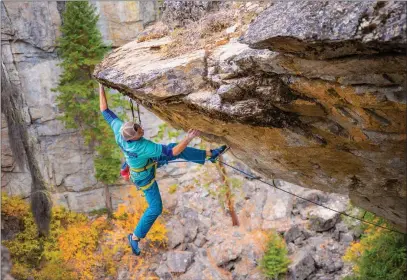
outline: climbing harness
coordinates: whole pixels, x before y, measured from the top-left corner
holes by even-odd
[[[142,186],[139,186],[139,190],[145,191],[146,190],[150,188],[156,180],[155,181],[157,166],[158,162],[156,161],[152,161],[152,163],[148,164],[145,166],[141,168],[130,168],[131,171],[138,173],[146,171],[151,168],[154,168],[154,176],[152,180],[146,185]]]
[[[134,105],[133,101],[129,96],[130,107],[132,114],[132,121],[135,122],[134,107]],[[140,113],[139,102],[136,101],[138,116],[138,123],[141,127],[141,120]]]
[[[313,201],[295,194],[276,186],[276,185],[273,178],[272,180],[272,184],[269,183],[262,179],[261,177],[255,176],[226,163],[221,161],[217,159],[216,161],[225,165],[243,174],[252,179],[257,180],[265,184],[291,195],[303,200],[324,208],[353,219],[358,220],[361,222],[368,224],[390,231],[405,235],[405,233],[385,227],[365,220],[348,214],[331,208],[319,203]],[[191,161],[181,160],[178,160],[174,161],[170,161],[166,163],[172,163],[189,162]],[[209,160],[204,160],[207,161]]]

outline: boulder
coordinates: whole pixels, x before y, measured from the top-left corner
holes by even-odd
[[[165,264],[161,264],[155,271],[155,273],[161,278],[159,279],[166,280],[171,280],[173,279],[172,275],[169,270],[168,266]]]
[[[309,212],[310,226],[311,229],[317,231],[326,231],[334,227],[335,225],[338,221],[341,215],[337,213],[327,209],[319,209]]]
[[[186,242],[193,242],[195,239],[198,233],[198,228],[199,224],[198,213],[192,209],[190,208],[185,208],[182,213],[182,221],[184,221],[184,226],[185,238]]]
[[[315,263],[309,251],[307,249],[296,252],[292,258],[292,262],[289,266],[288,271],[288,279],[297,280],[302,280],[307,279],[307,278],[315,269]]]
[[[186,272],[186,271],[191,264],[193,259],[193,254],[192,252],[184,251],[171,251],[166,253],[167,257],[166,264],[170,273],[182,273]]]
[[[181,280],[202,280],[211,279],[228,280],[231,278],[231,274],[219,268],[209,260],[205,249],[200,249],[194,258],[194,262],[185,274],[182,275],[178,278]]]
[[[284,233],[284,239],[287,244],[291,242],[293,242],[298,239],[305,239],[305,234],[304,236],[303,229],[299,227],[301,226],[296,225],[292,227],[289,230]]]
[[[237,259],[240,255],[242,252],[243,247],[242,246],[241,242],[239,242],[231,238],[229,239],[224,241],[211,247],[209,250],[210,254],[217,266],[222,266],[227,264],[232,261]]]
[[[402,53],[406,45],[406,24],[405,3],[399,2],[384,2],[380,3],[362,2],[347,3],[343,2],[326,2],[303,1],[299,2],[280,2],[276,3],[262,13],[251,25],[241,41],[253,48],[260,49],[266,48],[276,51],[293,53],[307,57],[323,59],[360,54],[367,54],[387,52],[390,50]]]
[[[180,223],[178,219],[171,219],[166,225],[168,241],[168,246],[171,250],[172,249],[184,242],[185,236],[185,230],[181,223]]]
[[[316,207],[311,209],[307,214],[309,221],[311,230],[318,231],[320,232],[329,230],[334,227],[339,220],[340,216],[339,212],[344,212],[346,209],[346,201],[342,198],[335,200],[331,199],[328,203],[324,204],[328,207],[337,211],[336,212],[326,208],[320,207]]]

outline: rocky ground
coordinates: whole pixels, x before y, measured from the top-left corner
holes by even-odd
[[[246,178],[227,168],[227,174],[232,184],[234,202],[240,225],[233,228],[229,211],[216,194],[222,182],[218,169],[211,163],[201,166],[193,164],[178,163],[169,165],[158,172],[159,184],[162,195],[165,212],[164,216],[168,232],[168,248],[148,257],[148,265],[136,275],[129,275],[127,266],[120,269],[118,279],[139,279],[153,271],[161,279],[182,279],[186,280],[211,279],[265,279],[258,266],[267,242],[267,233],[274,230],[283,235],[288,247],[291,263],[289,267],[288,279],[339,279],[349,273],[350,268],[341,260],[346,248],[360,233],[349,230],[347,225],[341,219],[338,214],[292,196],[258,181]],[[349,201],[346,197],[303,188],[283,181],[275,180],[276,186],[316,202],[328,205],[336,210],[343,211],[347,209]],[[246,171],[251,172],[230,154],[225,157],[225,161]]]

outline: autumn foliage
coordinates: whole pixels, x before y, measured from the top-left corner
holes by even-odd
[[[13,265],[11,273],[17,279],[27,279],[31,277],[35,279],[45,280],[93,279],[111,276],[115,279],[119,267],[127,266],[129,272],[135,274],[139,273],[147,263],[145,259],[165,247],[167,239],[165,226],[161,218],[156,222],[143,243],[143,247],[146,251],[143,257],[133,257],[126,237],[128,233],[132,232],[147,205],[141,193],[132,188],[123,192],[123,202],[114,214],[114,219],[109,221],[105,215],[97,217],[89,217],[84,214],[73,213],[61,207],[54,207],[50,233],[48,237],[39,237],[29,206],[25,201],[17,197],[10,197],[2,192],[2,220],[6,222],[13,220],[22,225],[21,230],[12,239],[1,242],[10,250]]]

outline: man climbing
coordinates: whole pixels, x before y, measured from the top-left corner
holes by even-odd
[[[186,137],[179,143],[172,143],[168,145],[157,144],[144,138],[143,139],[144,131],[140,125],[133,122],[127,122],[123,123],[113,112],[108,109],[107,101],[103,85],[99,84],[100,109],[105,119],[111,127],[114,133],[115,139],[125,156],[126,161],[122,167],[121,173],[126,175],[126,171],[130,170],[130,176],[128,178],[134,183],[138,190],[143,190],[148,206],[138,223],[133,233],[128,234],[128,238],[132,251],[136,255],[140,255],[139,243],[141,239],[145,237],[155,221],[162,212],[162,201],[158,186],[155,177],[156,168],[160,167],[171,161],[181,158],[188,161],[200,164],[204,164],[207,156],[211,162],[215,162],[219,156],[228,150],[228,147],[225,145],[213,150],[203,150],[187,147],[190,142],[196,137],[200,135],[200,131],[193,129],[189,130]]]

